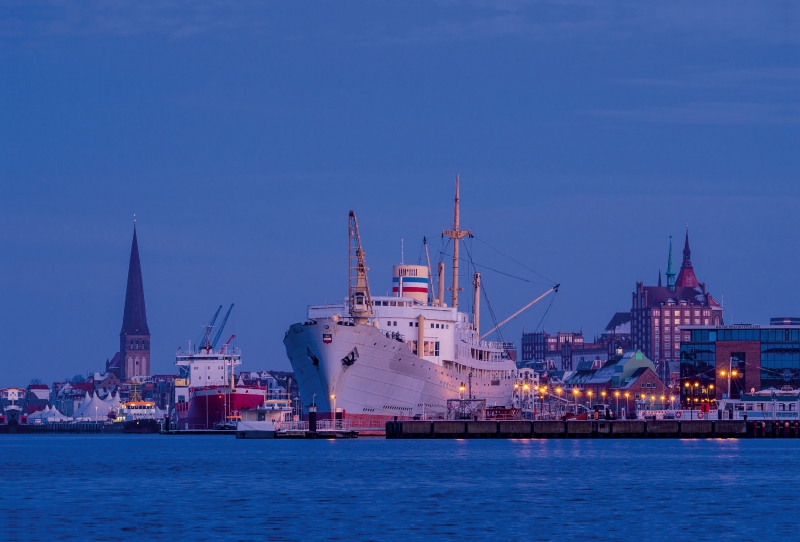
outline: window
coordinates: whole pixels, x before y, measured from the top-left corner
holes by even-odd
[[[654,322],[655,326],[659,326],[659,319],[657,318],[655,318]]]
[[[409,327],[414,327],[414,323],[413,322],[409,322]]]
[[[434,327],[434,323],[431,323],[430,325],[431,329],[434,329],[435,325]]]
[[[680,324],[680,320],[679,318],[675,318],[674,321],[674,325],[678,325]]]

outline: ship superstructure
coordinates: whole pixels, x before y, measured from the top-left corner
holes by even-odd
[[[180,376],[175,383],[175,410],[179,429],[211,429],[228,423],[229,419],[244,409],[252,409],[264,404],[266,390],[255,386],[236,385],[234,375],[235,367],[241,364],[241,354],[238,348],[230,347],[227,343],[217,351],[209,338],[210,326],[208,326],[202,346],[196,349],[191,346],[185,351],[180,348],[176,355],[176,363],[180,371]]]
[[[515,363],[507,355],[502,342],[487,341],[480,335],[477,323],[479,319],[480,274],[474,276],[474,304],[472,314],[458,311],[458,243],[469,232],[459,229],[459,190],[457,177],[456,186],[454,228],[443,233],[454,241],[452,297],[450,307],[444,301],[443,264],[439,264],[438,296],[431,289],[429,265],[397,265],[392,268],[392,296],[372,296],[369,290],[365,260],[354,211],[349,214],[350,277],[348,298],[340,303],[309,306],[307,322],[293,324],[286,333],[284,343],[299,385],[303,405],[317,404],[321,418],[341,412],[348,418],[445,417],[448,399],[484,398],[488,405],[510,405],[517,371]]]

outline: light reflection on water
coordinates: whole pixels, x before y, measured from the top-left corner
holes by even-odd
[[[329,539],[333,540],[442,539],[565,540],[570,539],[709,540],[782,538],[797,540],[796,517],[800,440],[484,440],[390,441],[366,438],[343,441],[238,441],[231,437],[108,435],[1,435],[0,440],[0,538],[7,540],[127,539],[260,540]]]

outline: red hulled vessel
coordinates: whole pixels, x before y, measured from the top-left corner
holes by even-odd
[[[179,430],[221,429],[235,427],[234,421],[241,410],[254,409],[265,404],[266,389],[255,386],[236,385],[234,375],[235,367],[241,364],[241,357],[238,348],[228,348],[228,343],[216,352],[209,338],[209,326],[202,346],[196,350],[190,347],[188,351],[179,350],[176,356],[176,363],[181,373],[175,384],[175,411]]]

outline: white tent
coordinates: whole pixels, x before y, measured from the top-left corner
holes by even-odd
[[[102,422],[106,421],[110,410],[114,410],[111,407],[111,403],[100,399],[99,395],[95,393],[82,403],[78,410],[74,414],[73,418],[77,421],[95,421]]]
[[[49,408],[49,406],[44,409],[45,410],[34,412],[36,413],[29,414],[27,418],[29,423],[31,423],[38,419],[41,419],[43,414],[46,413]]]
[[[43,422],[49,423],[60,422],[64,422],[71,421],[72,418],[64,415],[54,407],[47,407],[41,414],[41,418]]]
[[[103,400],[107,405],[109,410],[114,412],[118,412],[120,408],[120,397],[118,392],[113,395],[109,392]]]

